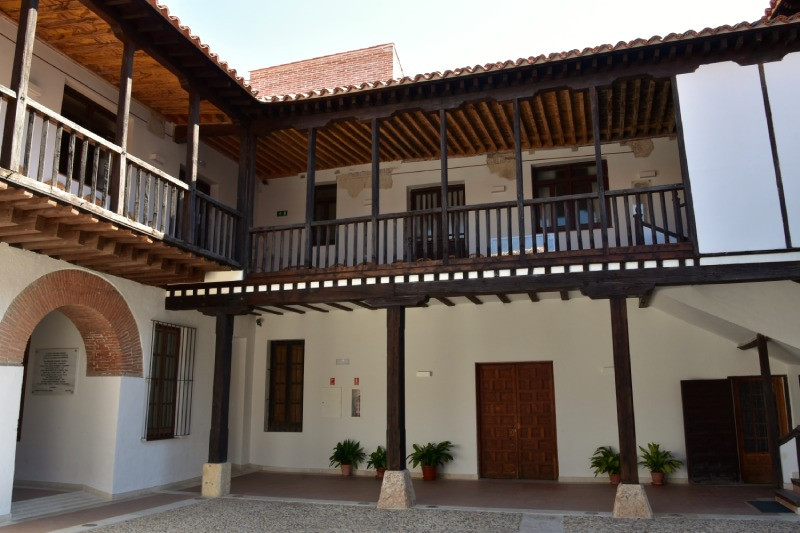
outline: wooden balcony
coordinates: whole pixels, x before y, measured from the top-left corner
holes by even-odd
[[[240,213],[130,154],[124,153],[120,147],[31,100],[27,100],[19,169],[0,169],[0,240],[14,246],[41,253],[100,271],[155,285],[202,280],[206,272],[238,268],[235,245],[241,217]],[[5,114],[15,93],[0,85],[0,114]]]
[[[251,276],[286,281],[372,276],[389,276],[479,269],[568,266],[627,261],[644,261],[689,258],[694,256],[691,226],[682,183],[654,187],[607,191],[603,200],[595,193],[546,198],[525,199],[522,203],[507,202],[424,210],[301,224],[256,228],[251,231]]]

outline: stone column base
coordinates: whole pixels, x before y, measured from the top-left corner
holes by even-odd
[[[382,482],[380,495],[377,508],[382,509],[408,509],[414,506],[416,501],[415,493],[411,478],[410,472],[406,469],[399,471],[386,471]]]
[[[205,498],[216,498],[230,494],[231,476],[231,464],[228,462],[224,463],[207,463],[203,465],[202,488],[202,496]]]
[[[653,519],[653,514],[643,486],[639,484],[619,484],[617,490],[612,516],[615,518],[624,518]]]

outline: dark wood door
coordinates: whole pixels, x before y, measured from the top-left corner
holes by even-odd
[[[681,394],[682,398],[688,474],[692,483],[732,483],[740,480],[736,427],[731,387],[729,379],[716,380],[690,380],[681,382]]]
[[[739,457],[742,480],[747,483],[761,483],[766,484],[772,482],[771,457],[768,446],[766,415],[763,397],[763,390],[760,377],[755,376],[731,377],[737,427],[737,438],[739,450]],[[785,395],[785,378],[781,376],[773,376],[773,390],[778,410],[779,436],[788,433],[788,420]]]
[[[440,209],[442,205],[441,187],[411,190],[409,211],[423,213],[413,214],[408,220],[407,234],[411,236],[410,251],[413,260],[424,259],[442,259],[444,254],[444,245],[442,225],[442,219],[440,211],[430,211]],[[449,254],[458,257],[464,257],[466,253],[465,226],[465,214],[461,212],[448,214],[448,234]],[[463,185],[451,185],[448,189],[448,206],[465,206],[465,190]]]
[[[558,479],[558,468],[553,371],[552,362],[477,364],[480,462],[480,476],[488,478],[511,478],[553,480]]]

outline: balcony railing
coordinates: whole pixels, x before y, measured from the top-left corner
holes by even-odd
[[[134,229],[157,232],[156,236],[185,243],[214,258],[236,263],[235,241],[241,218],[239,212],[198,191],[192,191],[188,185],[131,154],[124,154],[120,147],[34,101],[27,100],[20,166],[19,171],[23,185],[29,184],[39,191],[56,195],[59,199],[119,221],[121,216]],[[114,170],[121,157],[125,157],[122,196],[117,207],[113,205],[112,197]],[[15,93],[0,85],[0,121],[4,118]],[[184,213],[190,204],[194,206],[189,223],[194,229],[194,237],[190,241],[185,234]]]
[[[439,209],[380,215],[374,220],[369,216],[311,223],[311,232],[307,233],[305,224],[257,228],[251,231],[251,270],[255,273],[270,273],[301,268],[356,268],[411,265],[424,261],[439,261],[451,263],[514,261],[526,259],[563,261],[564,256],[595,254],[625,255],[638,254],[643,257],[672,250],[688,253],[692,250],[683,184],[607,191],[605,204],[607,227],[603,229],[600,199],[596,193],[524,200],[521,213],[516,202],[449,207],[445,219]]]

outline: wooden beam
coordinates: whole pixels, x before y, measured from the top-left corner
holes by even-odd
[[[123,43],[123,51],[120,72],[116,122],[115,142],[123,152],[116,156],[113,165],[110,187],[110,210],[118,214],[122,215],[127,207],[124,203],[127,160],[127,145],[131,99],[134,58],[136,48],[132,41],[125,39]]]
[[[281,312],[277,311],[263,307],[257,306],[255,306],[254,309],[263,312],[270,314],[282,316],[284,314]]]
[[[379,240],[378,221],[378,217],[380,210],[380,123],[376,117],[371,123],[372,128],[371,147],[371,200],[372,248],[371,259],[373,263],[378,264]]]
[[[317,133],[316,128],[310,128],[308,131],[306,177],[306,186],[305,239],[305,256],[304,265],[308,268],[312,267],[313,244],[313,240],[311,224],[314,216],[315,192],[316,147]]]
[[[745,351],[750,349],[755,348],[758,346],[758,337],[756,337],[751,340],[740,344],[736,347],[740,350],[741,350]]]
[[[503,303],[506,304],[511,303],[511,301],[507,295],[503,293],[499,293],[495,296]]]
[[[444,109],[440,109],[439,113],[440,121],[440,150],[441,172],[441,219],[440,238],[442,250],[442,261],[444,265],[449,264],[449,227],[448,206],[449,202],[448,167],[448,156],[447,152],[448,148],[447,137],[447,116]]]
[[[351,300],[350,303],[352,303],[360,307],[370,310],[376,310],[374,307],[368,304],[358,300]]]
[[[305,314],[305,311],[300,310],[290,307],[286,305],[276,305],[274,306],[285,311],[291,312],[297,314]],[[298,305],[302,305],[300,304],[295,304]]]
[[[195,244],[195,198],[197,175],[199,147],[199,119],[201,98],[197,91],[192,90],[189,94],[188,127],[188,135],[185,158],[185,178],[190,188],[185,193],[183,205],[184,210],[182,218],[181,237],[191,244]]]
[[[617,406],[617,416],[621,462],[621,482],[625,484],[639,484],[637,459],[638,453],[636,442],[629,343],[626,298],[621,296],[615,296],[610,299],[613,356]]]
[[[399,306],[387,308],[387,437],[386,441],[388,470],[401,471],[406,469],[405,395],[405,308]]]
[[[569,291],[565,290],[561,290],[560,292],[559,290],[561,300],[564,301],[569,301],[570,297],[569,296]]]
[[[352,308],[333,302],[329,302],[325,304],[336,309],[349,312],[352,312],[353,310]]]
[[[777,405],[773,388],[768,349],[768,338],[759,333],[756,338],[757,342],[761,379],[763,404],[766,416],[767,442],[770,455],[772,470],[772,479],[774,487],[778,489],[783,488],[782,464],[780,455],[778,417]]]
[[[608,231],[608,223],[606,210],[604,169],[600,133],[600,117],[597,91],[597,87],[591,87],[589,91],[591,108],[596,172],[598,191],[598,201],[600,214],[602,247],[606,256],[609,250]]]
[[[540,299],[537,293],[532,291],[527,293],[530,300],[530,301],[535,303],[540,301]]]
[[[523,170],[522,151],[521,128],[521,116],[519,99],[514,99],[513,104],[513,122],[515,165],[515,174],[518,233],[520,241],[519,250],[520,257],[525,255],[525,237],[526,233],[525,228],[524,203],[524,191]],[[513,233],[509,227],[509,236]]]
[[[449,307],[452,307],[456,305],[452,301],[447,298],[442,296],[443,297],[437,297],[436,299],[445,305]]]
[[[473,303],[477,305],[481,305],[484,303],[477,296],[471,295],[465,295],[466,298]]]
[[[323,313],[329,313],[329,310],[325,309],[312,305],[311,304],[301,303],[300,306],[308,309]]]
[[[216,315],[216,327],[213,387],[211,413],[211,425],[209,441],[208,463],[226,463],[228,458],[228,425],[231,367],[234,315],[221,313]]]
[[[654,288],[651,288],[644,293],[645,294],[640,295],[639,300],[639,308],[645,308],[649,307],[654,291]]]
[[[240,132],[240,147],[237,189],[237,209],[241,214],[241,218],[238,222],[236,241],[236,251],[235,256],[245,272],[245,276],[251,271],[250,258],[250,230],[252,226],[257,183],[256,176],[256,160],[257,138],[243,127]]]
[[[0,151],[0,166],[15,172],[19,171],[25,121],[27,96],[38,13],[39,0],[23,0],[20,7],[15,50],[12,67],[10,89],[16,93],[16,97],[8,100],[5,119],[4,134]]]

